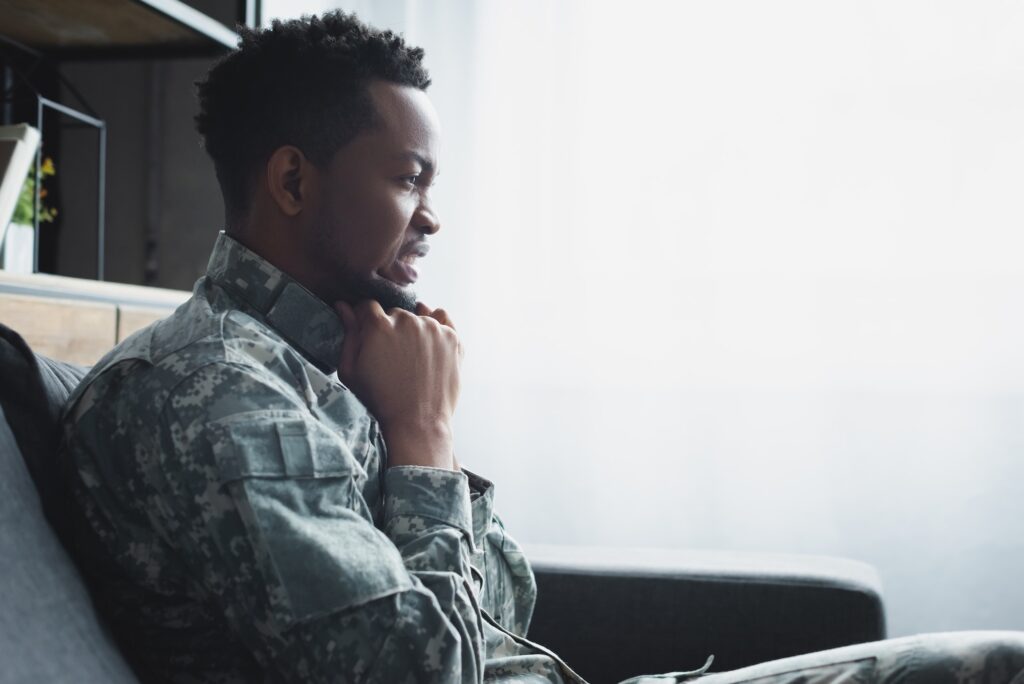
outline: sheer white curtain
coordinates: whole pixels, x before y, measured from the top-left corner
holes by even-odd
[[[1024,495],[1024,296],[1024,4],[1007,2],[857,1],[635,2],[378,0],[343,4],[374,24],[395,28],[426,49],[446,138],[437,198],[445,225],[425,266],[422,298],[450,309],[468,346],[458,429],[460,460],[498,482],[498,503],[511,530],[526,542],[749,549],[842,554],[873,562],[886,582],[891,634],[950,628],[1024,628]],[[267,1],[269,14],[288,16],[335,7],[335,3]]]

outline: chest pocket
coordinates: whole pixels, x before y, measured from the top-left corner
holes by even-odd
[[[345,610],[413,587],[398,551],[385,534],[373,526],[371,509],[360,493],[367,475],[348,443],[367,444],[365,439],[348,440],[301,412],[262,411],[233,416],[218,422],[215,452],[221,486],[228,490],[241,513],[260,573],[267,585],[268,611],[282,631],[300,622]]]

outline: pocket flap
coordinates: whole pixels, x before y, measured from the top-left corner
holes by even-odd
[[[243,413],[218,421],[210,427],[214,442],[214,450],[221,483],[251,477],[274,478],[320,478],[350,476],[364,479],[365,473],[346,442],[310,416],[296,411],[271,410]]]

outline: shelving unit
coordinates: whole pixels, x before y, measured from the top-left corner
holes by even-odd
[[[57,59],[102,58],[132,54],[151,54],[155,56],[196,56],[213,54],[234,47],[238,35],[228,27],[178,0],[0,0],[0,15],[4,18],[0,30],[7,38]],[[248,17],[238,17],[242,22]]]
[[[43,114],[47,110],[78,126],[88,126],[97,129],[97,279],[104,280],[106,164],[107,130],[105,121],[61,74],[59,64],[71,61],[114,59],[143,60],[217,56],[237,45],[238,35],[228,26],[179,0],[0,0],[0,123],[12,123],[17,108],[21,119],[34,118],[33,124],[42,130],[47,120],[50,126],[57,125]],[[220,7],[238,23],[259,25],[262,0],[222,0]],[[61,102],[38,83],[38,73],[49,70],[78,102]],[[39,229],[37,200],[34,269],[39,270]],[[40,149],[36,164],[36,187],[41,187],[40,168],[43,153]]]

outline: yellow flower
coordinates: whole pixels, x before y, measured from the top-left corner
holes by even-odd
[[[55,175],[55,167],[52,158],[46,157],[42,165],[41,170],[42,175],[47,176],[51,176]]]

